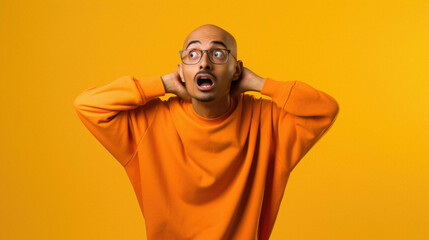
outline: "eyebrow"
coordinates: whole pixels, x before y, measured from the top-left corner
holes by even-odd
[[[219,44],[225,47],[226,48],[228,48],[225,43],[224,43],[221,41],[213,41],[210,43],[215,44]],[[190,42],[189,42],[186,48],[190,47],[188,46],[194,43],[200,43],[200,44],[202,43],[198,40],[194,40]]]

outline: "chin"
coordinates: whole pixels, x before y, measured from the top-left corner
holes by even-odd
[[[195,90],[197,91],[190,93],[190,91],[188,91],[193,99],[202,102],[210,102],[216,99],[216,94],[213,92],[199,92],[199,90]]]
[[[214,100],[217,98],[214,96],[204,96],[200,97],[195,97],[196,100],[203,102],[209,102]]]
[[[216,99],[216,95],[214,94],[201,94],[203,95],[195,94],[191,94],[192,99],[194,99],[201,102],[210,102]]]

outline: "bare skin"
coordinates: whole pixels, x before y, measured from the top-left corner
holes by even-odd
[[[194,65],[186,65],[182,63],[178,64],[178,70],[174,72],[167,74],[162,77],[166,93],[172,93],[180,97],[186,101],[191,101],[193,108],[197,114],[205,118],[215,118],[227,112],[230,107],[231,101],[231,96],[237,95],[246,91],[256,91],[260,92],[266,79],[259,76],[247,68],[243,66],[242,61],[233,59],[237,56],[237,50],[235,40],[228,32],[214,25],[207,24],[199,27],[189,34],[184,43],[184,49],[199,49],[224,48],[226,47],[211,41],[219,41],[223,42],[234,57],[229,58],[228,62],[222,65],[214,64],[208,59],[207,54],[204,54],[200,62]],[[210,91],[202,91],[197,88],[196,77],[201,72],[208,73],[215,77],[215,85]],[[193,43],[188,46],[189,42],[196,40],[200,41],[200,43]]]

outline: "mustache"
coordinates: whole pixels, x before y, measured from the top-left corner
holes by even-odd
[[[201,71],[196,74],[195,73],[194,80],[195,80],[199,74],[206,74],[210,75],[216,80],[217,79],[215,75],[212,73],[204,70],[202,71]]]

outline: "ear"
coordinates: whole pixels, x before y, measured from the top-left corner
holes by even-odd
[[[183,83],[185,83],[184,77],[183,74],[183,66],[180,62],[178,65],[178,71],[180,78]]]
[[[243,62],[240,60],[238,60],[236,65],[235,68],[235,72],[233,76],[232,81],[236,81],[240,79],[242,71],[243,66]]]

